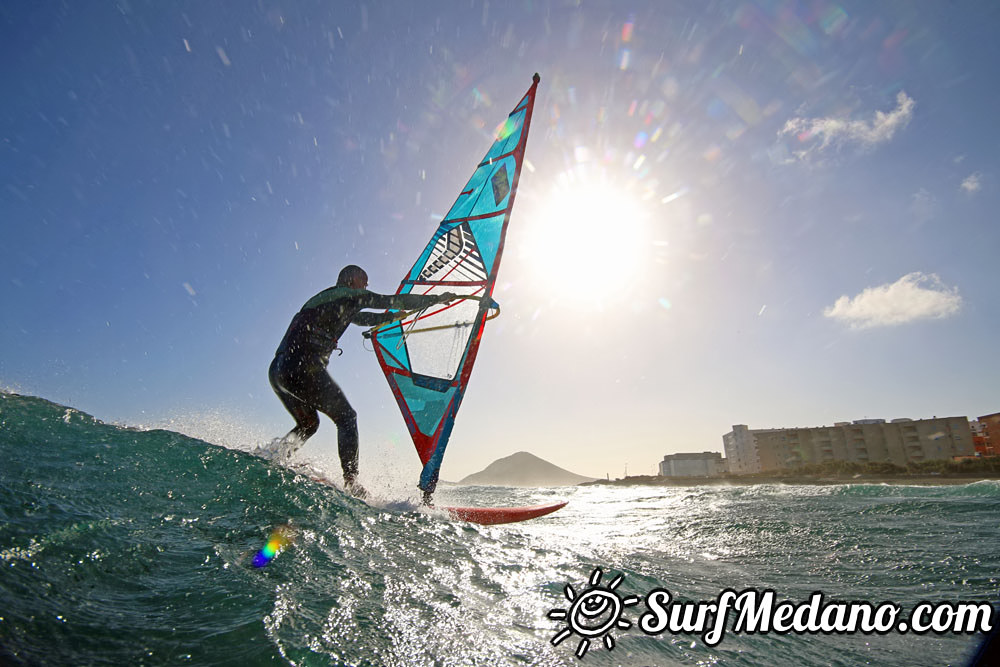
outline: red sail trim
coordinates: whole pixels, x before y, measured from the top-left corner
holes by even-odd
[[[403,363],[398,357],[394,355],[390,352],[385,352],[384,354],[388,355],[395,364],[401,367]],[[396,368],[392,366],[386,366],[385,371],[387,373],[398,373],[402,372],[400,368]]]
[[[461,217],[448,218],[448,224],[456,223],[476,221],[491,218],[499,217],[505,214],[509,214],[511,208],[509,205],[507,208],[498,210],[492,213]]]
[[[486,160],[482,162],[477,165],[477,169],[486,166],[494,164],[496,162],[503,160],[516,154],[517,148],[514,149],[505,153]],[[462,196],[471,192],[471,190],[460,193]]]

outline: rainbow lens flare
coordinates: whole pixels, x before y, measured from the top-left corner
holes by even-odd
[[[513,134],[518,129],[519,125],[517,121],[513,118],[509,117],[499,125],[495,133],[498,140],[505,140]]]
[[[252,565],[257,568],[261,568],[269,564],[292,540],[293,533],[290,526],[284,525],[275,528],[269,536],[265,546],[258,551],[253,558]]]

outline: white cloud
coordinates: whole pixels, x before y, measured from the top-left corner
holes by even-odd
[[[796,137],[805,150],[794,152],[801,160],[811,152],[845,144],[856,144],[867,149],[888,141],[912,119],[915,102],[903,90],[897,94],[896,107],[891,112],[876,111],[872,120],[851,120],[833,117],[819,118],[793,118],[788,120],[778,135],[792,135]]]
[[[981,174],[977,172],[972,174],[965,178],[961,184],[961,189],[971,194],[980,190],[982,186],[981,181]]]
[[[903,324],[922,319],[939,319],[951,316],[959,311],[962,301],[957,288],[947,288],[937,275],[914,272],[904,276],[894,283],[867,288],[855,297],[842,296],[831,306],[824,309],[824,316],[842,321],[857,329]]]

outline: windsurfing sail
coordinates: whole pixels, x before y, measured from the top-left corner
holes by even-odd
[[[378,360],[406,422],[423,467],[418,487],[430,494],[436,486],[441,463],[477,355],[485,323],[498,308],[492,297],[521,170],[539,76],[535,74],[530,88],[497,131],[495,140],[407,275],[403,279],[396,293],[440,294],[450,292],[463,297],[448,303],[431,307],[374,329],[370,337]]]

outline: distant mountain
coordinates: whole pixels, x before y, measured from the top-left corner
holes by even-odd
[[[463,485],[487,485],[528,487],[549,486],[569,486],[591,481],[595,479],[573,473],[526,452],[519,452],[510,456],[494,461],[482,471],[469,475],[458,482]]]

